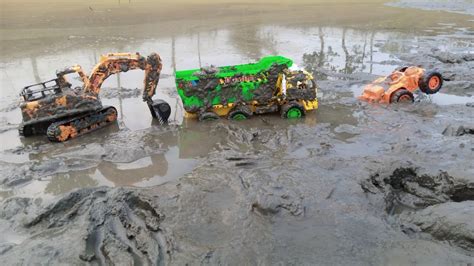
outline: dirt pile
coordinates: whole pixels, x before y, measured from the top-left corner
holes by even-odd
[[[154,199],[144,195],[135,190],[125,189],[113,189],[100,187],[80,190],[71,193],[44,209],[30,221],[26,222],[23,229],[32,237],[20,247],[14,245],[4,258],[4,262],[32,264],[37,263],[44,263],[46,256],[50,262],[77,263],[81,261],[94,262],[102,264],[131,264],[135,263],[156,265],[166,262],[169,247],[167,241],[160,228],[160,224],[164,218],[159,209],[155,204]],[[51,240],[47,242],[41,241],[35,236],[48,235]],[[15,216],[7,209],[2,216]],[[27,254],[23,253],[24,248],[31,250]],[[20,205],[25,207],[25,203]]]
[[[470,134],[470,135],[474,134],[474,125],[471,126],[467,125],[460,125],[456,126],[452,125],[448,125],[450,126],[446,127],[442,134],[446,136],[461,136]]]
[[[438,52],[433,55],[430,56],[438,60],[443,63],[448,64],[460,64],[462,63],[474,61],[474,54],[467,53],[465,54],[455,54],[448,52]]]
[[[467,254],[472,254],[474,251],[474,224],[472,221],[472,215],[474,212],[474,202],[473,200],[462,203],[452,202],[448,202],[444,204],[430,206],[415,213],[403,213],[400,218],[405,225],[405,231],[409,230],[413,232],[424,232],[429,234],[435,239],[441,241],[446,241],[465,250]]]
[[[396,217],[396,225],[405,233],[412,236],[424,237],[419,233],[428,233],[433,238],[440,241],[446,241],[462,249],[468,254],[474,250],[474,224],[471,219],[474,211],[474,181],[456,179],[445,172],[441,172],[437,175],[420,174],[419,169],[408,167],[410,168],[397,168],[389,175],[375,174],[369,178],[368,182],[361,185],[366,192],[377,193],[382,193],[385,200],[386,211],[391,216]]]

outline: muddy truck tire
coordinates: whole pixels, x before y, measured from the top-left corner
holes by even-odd
[[[409,91],[405,89],[400,89],[392,94],[390,98],[390,103],[404,103],[409,102],[413,103],[414,102],[414,98],[413,94]]]
[[[427,94],[434,94],[438,92],[441,88],[443,84],[443,80],[442,76],[439,72],[433,71],[428,71],[420,78],[419,83],[419,87],[421,91]]]
[[[303,106],[297,102],[290,102],[283,105],[280,112],[281,113],[281,117],[287,119],[291,119],[300,118],[304,116],[305,115]]]
[[[211,121],[218,120],[219,118],[219,116],[215,113],[211,111],[207,111],[209,112],[203,112],[199,114],[199,121]]]
[[[229,120],[233,120],[237,121],[249,119],[251,117],[252,113],[252,112],[249,107],[245,106],[239,106],[237,107],[236,107],[229,113],[228,118]]]

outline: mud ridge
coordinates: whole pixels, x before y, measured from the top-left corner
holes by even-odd
[[[442,134],[446,136],[457,136],[470,135],[474,135],[474,124],[473,126],[465,125],[461,125],[457,126],[449,125],[450,126],[446,127]]]
[[[446,241],[469,252],[474,251],[474,223],[470,217],[474,211],[474,184],[454,178],[446,172],[440,172],[436,175],[421,174],[419,169],[412,167],[400,168],[395,169],[390,175],[377,173],[371,176],[362,186],[365,192],[382,193],[385,200],[386,211],[389,216],[394,216],[402,231],[409,235],[423,232],[429,234],[433,238],[440,241]]]
[[[49,259],[57,262],[69,257],[69,262],[77,262],[84,261],[92,263],[107,264],[137,264],[158,265],[167,261],[169,253],[165,243],[170,242],[162,240],[167,238],[163,235],[160,225],[164,218],[159,209],[155,204],[153,199],[136,190],[120,188],[114,189],[101,187],[82,189],[70,193],[45,209],[35,217],[23,225],[32,238],[27,243],[33,251],[22,258],[22,262],[27,264],[43,261],[40,255],[36,257],[35,251],[43,253],[41,241],[35,240],[35,236],[42,235],[50,235],[52,238],[48,245],[53,246],[56,251],[54,256]],[[6,255],[5,261],[18,262],[17,252],[14,247]],[[79,242],[71,249],[70,241],[79,241]],[[71,238],[67,235],[74,235],[79,236]],[[76,239],[82,236],[82,240]]]

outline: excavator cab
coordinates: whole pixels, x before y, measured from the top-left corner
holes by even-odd
[[[68,67],[60,71],[56,71],[56,77],[57,78],[38,83],[29,85],[23,88],[20,95],[25,102],[29,102],[39,100],[45,98],[46,96],[54,94],[57,95],[61,93],[65,90],[71,89],[73,85],[67,80],[66,76],[73,73],[77,73],[82,80],[78,85],[78,89],[86,85],[84,82],[85,81],[82,77],[82,75],[85,75],[80,68],[80,66],[76,66]]]
[[[60,83],[57,79],[52,79],[47,81],[34,84],[24,87],[21,92],[20,95],[23,99],[25,102],[29,102],[37,100],[44,98],[49,95],[53,94],[57,94],[62,92],[62,89]]]

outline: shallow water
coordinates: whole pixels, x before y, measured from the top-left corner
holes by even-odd
[[[472,127],[474,115],[470,106],[474,92],[472,72],[474,47],[472,16],[442,11],[424,11],[386,6],[384,0],[302,0],[287,2],[272,0],[247,1],[243,0],[195,1],[105,0],[5,0],[0,3],[0,83],[0,260],[8,264],[115,264],[169,264],[197,264],[408,265],[466,265],[472,261],[472,189],[474,180]],[[104,103],[116,106],[120,116],[117,124],[64,143],[49,143],[45,137],[19,138],[16,129],[20,120],[18,93],[24,85],[53,77],[56,69],[79,62],[88,71],[97,61],[100,54],[117,51],[149,53],[157,51],[163,57],[164,66],[157,98],[163,98],[171,104],[173,111],[171,125],[163,126],[152,120],[146,105],[141,101],[142,71],[133,71],[110,77],[104,85],[101,97]],[[280,54],[292,58],[296,64],[314,73],[319,85],[320,108],[298,120],[282,120],[278,114],[257,116],[245,121],[235,122],[224,119],[209,123],[183,118],[183,111],[174,86],[173,71],[212,64],[221,65],[247,63],[269,54]],[[440,93],[429,97],[419,95],[414,105],[372,105],[356,100],[364,85],[402,64],[438,69],[449,79]],[[397,203],[423,206],[419,211],[390,213],[390,204]],[[409,186],[399,189],[405,180]]]
[[[474,97],[470,96],[464,96],[454,95],[446,93],[440,92],[432,95],[428,95],[418,92],[414,94],[415,98],[415,102],[419,102],[432,103],[438,105],[446,105],[461,104],[463,105],[474,101]],[[355,85],[350,87],[353,94],[356,97],[362,94],[364,87],[359,85]]]
[[[259,14],[248,13],[244,12],[229,21],[227,17],[217,17],[207,23],[201,20],[196,28],[189,26],[184,30],[179,22],[164,35],[138,33],[127,29],[119,34],[114,30],[96,39],[84,33],[84,29],[102,32],[107,31],[110,21],[106,21],[105,25],[92,21],[77,34],[69,35],[70,27],[58,34],[67,38],[46,37],[56,42],[51,46],[35,33],[32,37],[32,44],[18,52],[12,46],[24,46],[24,28],[12,34],[10,27],[1,30],[10,33],[2,44],[3,49],[11,51],[11,56],[3,56],[0,63],[2,96],[0,100],[1,126],[0,160],[5,163],[19,164],[29,162],[39,166],[49,160],[58,159],[73,163],[70,157],[62,155],[80,147],[95,153],[86,146],[95,143],[100,146],[108,145],[107,139],[142,133],[145,140],[148,133],[143,133],[157,128],[149,114],[148,108],[141,100],[140,90],[142,86],[143,72],[133,71],[110,77],[103,85],[102,97],[104,104],[116,106],[120,114],[118,126],[63,144],[49,144],[44,137],[25,139],[18,137],[16,126],[22,121],[18,107],[18,94],[22,87],[29,84],[52,78],[56,70],[68,65],[79,64],[86,70],[92,69],[101,54],[109,52],[139,52],[145,55],[157,51],[163,59],[164,65],[156,98],[165,99],[172,107],[171,123],[175,128],[169,136],[160,136],[159,145],[153,144],[151,149],[158,149],[150,153],[144,152],[138,156],[125,157],[122,161],[98,159],[95,163],[79,163],[79,169],[56,173],[52,175],[39,173],[40,177],[0,191],[0,199],[15,195],[30,196],[59,195],[78,187],[95,186],[153,186],[173,180],[193,170],[199,160],[217,147],[217,140],[226,138],[225,133],[209,140],[206,133],[211,125],[200,125],[198,130],[195,122],[183,120],[183,109],[175,91],[173,71],[211,65],[228,65],[252,62],[265,55],[277,54],[292,58],[297,66],[314,71],[318,80],[338,80],[332,76],[328,76],[319,70],[325,70],[341,74],[341,80],[353,74],[386,75],[401,63],[397,55],[401,52],[418,53],[424,42],[435,42],[442,51],[458,52],[473,51],[473,28],[466,19],[460,18],[451,24],[435,18],[426,27],[416,30],[402,24],[393,28],[366,25],[354,17],[354,25],[317,25],[307,13],[296,21],[297,13],[268,22],[259,19]],[[356,125],[351,108],[342,106],[325,106],[323,96],[320,110],[295,123],[330,123],[333,129],[343,124]],[[451,95],[447,92],[431,96],[428,100],[435,104],[462,104],[472,101],[472,97]],[[360,93],[365,81],[354,80],[354,85],[347,89],[353,92],[355,98]],[[289,127],[292,123],[280,123],[278,116],[265,116],[266,120],[281,127]],[[245,127],[261,127],[260,117],[238,125]],[[56,28],[48,28],[47,24],[31,30],[56,32]],[[372,4],[391,16],[392,8]],[[353,134],[340,133],[336,136],[342,140],[349,139]],[[140,149],[145,151],[148,143],[144,140]],[[320,91],[331,92],[332,87],[324,87]],[[61,13],[49,23],[62,18]],[[405,11],[415,15],[422,11]],[[134,147],[140,144],[126,143]]]

